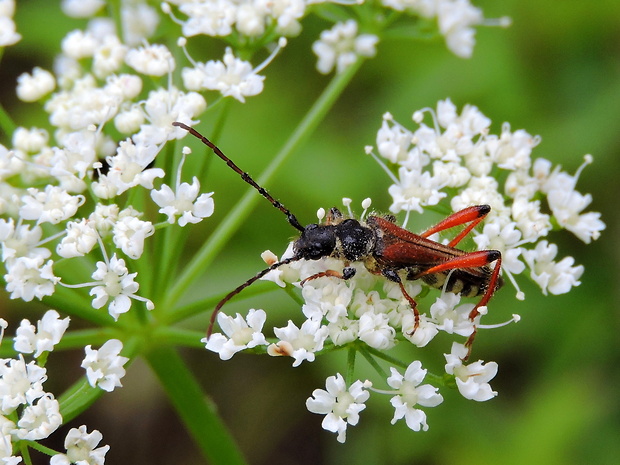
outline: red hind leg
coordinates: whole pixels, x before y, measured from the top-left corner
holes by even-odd
[[[448,244],[451,248],[455,246],[476,226],[487,216],[491,209],[489,205],[476,205],[461,210],[452,214],[433,227],[421,234],[422,237],[427,237],[433,234],[450,228],[468,223],[471,223]]]

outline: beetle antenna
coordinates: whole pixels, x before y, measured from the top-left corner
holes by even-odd
[[[230,159],[214,144],[207,138],[191,127],[181,122],[173,122],[172,125],[179,127],[187,131],[192,135],[200,140],[206,145],[211,148],[216,155],[220,158],[232,169],[241,176],[244,181],[253,187],[276,208],[278,209],[287,216],[288,221],[293,227],[302,232],[304,231],[304,229],[295,216],[280,202],[272,197],[267,190],[262,187],[255,182],[250,175],[242,170]]]
[[[267,268],[261,271],[253,277],[248,280],[226,295],[216,306],[211,316],[209,326],[207,332],[207,338],[208,340],[211,336],[217,315],[223,306],[225,304],[233,297],[267,274],[283,265],[299,260],[301,257],[294,256],[282,260],[273,264]]]

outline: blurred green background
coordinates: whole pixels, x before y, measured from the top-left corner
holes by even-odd
[[[482,404],[464,400],[455,392],[444,390],[445,403],[427,412],[430,431],[414,434],[402,422],[390,426],[393,411],[386,396],[372,396],[358,426],[349,429],[344,446],[319,427],[322,417],[306,411],[305,400],[315,388],[323,388],[325,377],[345,369],[344,353],[293,369],[289,360],[241,355],[224,364],[216,355],[200,351],[184,351],[251,463],[322,464],[452,464],[489,463],[549,464],[618,463],[620,451],[618,316],[618,222],[620,126],[620,1],[487,0],[474,2],[489,17],[511,16],[514,24],[508,29],[478,27],[474,58],[462,61],[448,52],[443,42],[381,42],[377,57],[367,63],[308,143],[291,158],[268,188],[304,222],[314,221],[316,208],[338,205],[343,196],[354,198],[354,205],[370,195],[377,209],[388,209],[387,178],[364,152],[364,145],[374,144],[383,112],[389,111],[406,126],[413,111],[449,97],[460,107],[469,102],[493,120],[492,132],[500,133],[502,121],[543,137],[535,152],[573,173],[588,152],[596,160],[582,174],[577,189],[593,194],[592,210],[601,212],[608,227],[599,241],[586,246],[567,232],[550,236],[560,246],[560,255],[571,255],[586,268],[581,285],[568,295],[543,297],[538,289],[520,279],[527,300],[518,303],[509,285],[491,303],[494,321],[502,321],[519,312],[521,323],[479,335],[472,359],[495,360],[501,369],[491,384],[500,396]],[[235,102],[219,144],[245,170],[258,176],[329,80],[314,71],[315,58],[309,47],[326,24],[315,18],[306,19],[303,32],[266,71],[266,91],[242,105]],[[111,448],[107,463],[203,463],[147,368],[137,361],[123,381],[124,388],[106,396],[72,425],[100,429]],[[19,105],[14,96],[15,76],[37,65],[49,68],[65,32],[84,24],[61,16],[57,3],[46,0],[18,0],[16,23],[25,40],[6,50],[0,68],[0,97],[19,125],[46,125],[45,115],[36,104]],[[206,270],[201,286],[214,293],[231,289],[263,267],[259,254],[267,248],[280,255],[294,231],[267,202],[260,202],[211,269]],[[215,190],[216,212],[212,220],[192,232],[188,249],[210,232],[247,189],[221,163],[213,163],[207,191]],[[252,307],[268,308],[270,324],[286,322],[295,306],[285,294],[277,291],[231,304],[227,313]],[[419,354],[434,372],[441,372],[447,339]],[[22,314],[10,310],[34,307],[4,300],[1,306],[15,326]],[[72,380],[80,376],[78,353],[65,368]],[[217,56],[207,49],[204,56],[193,56],[202,62]],[[361,360],[359,378],[372,374]],[[206,316],[195,323],[206,327]]]

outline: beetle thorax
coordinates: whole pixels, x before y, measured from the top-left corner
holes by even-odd
[[[305,227],[301,235],[294,243],[294,252],[296,257],[311,260],[317,260],[324,257],[330,257],[342,259],[349,261],[358,261],[363,260],[371,254],[376,242],[374,231],[369,227],[354,219],[345,219],[334,224],[311,224]]]

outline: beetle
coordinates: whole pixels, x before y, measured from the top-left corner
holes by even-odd
[[[288,221],[300,234],[293,244],[293,255],[272,264],[227,294],[216,306],[211,316],[207,337],[211,335],[217,314],[228,301],[243,290],[270,272],[284,265],[301,260],[317,260],[326,257],[340,259],[344,265],[342,271],[328,270],[317,273],[304,279],[301,284],[322,277],[332,277],[345,280],[351,279],[356,273],[355,263],[361,263],[369,271],[397,284],[411,307],[415,317],[412,335],[419,326],[420,316],[416,302],[406,291],[403,281],[421,280],[431,287],[439,288],[444,287],[448,291],[468,297],[482,297],[469,313],[471,322],[480,314],[479,308],[487,304],[497,289],[504,285],[500,274],[502,257],[499,250],[485,250],[469,252],[456,248],[459,242],[488,215],[491,209],[489,205],[474,205],[454,213],[419,235],[398,226],[393,216],[370,215],[364,220],[346,217],[335,207],[330,210],[323,223],[313,223],[304,227],[288,209],[253,180],[249,174],[243,171],[214,144],[207,138],[194,129],[181,122],[171,123],[185,130],[205,144],[246,182],[256,189],[259,193],[286,216]],[[429,239],[431,235],[459,225],[466,225],[462,231],[446,245]],[[476,333],[475,326],[465,345],[470,349]],[[490,266],[495,261],[495,267]]]

